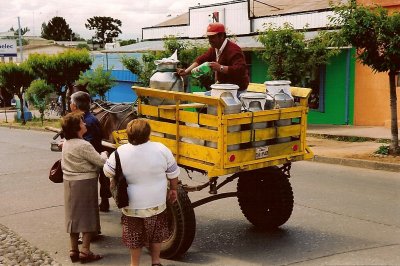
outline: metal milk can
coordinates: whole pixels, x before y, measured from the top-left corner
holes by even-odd
[[[242,106],[245,111],[255,112],[264,110],[264,106],[266,105],[267,97],[268,96],[264,93],[254,93],[246,92],[248,93],[243,93],[240,95],[240,99],[242,103]],[[250,124],[250,130],[267,128],[268,124],[268,122],[256,122],[258,123],[254,123]],[[251,140],[251,146],[254,147],[258,147],[267,145],[267,141],[263,140],[259,141]],[[252,135],[253,137],[253,132]]]
[[[276,93],[270,98],[267,99],[266,105],[265,109],[278,109],[292,107],[294,106],[294,101],[293,97],[289,94],[285,93],[282,88],[280,92]],[[281,126],[286,126],[291,125],[291,119],[281,119],[274,121],[274,126],[278,127]],[[291,141],[291,137],[285,137],[281,138],[277,138],[277,143],[281,143]]]
[[[157,66],[155,72],[150,79],[150,87],[153,88],[163,90],[184,92],[183,80],[176,72],[177,65],[179,61],[174,61],[156,60],[155,62]],[[175,104],[174,100],[169,100],[157,98],[151,98],[150,96],[149,100],[151,105]]]
[[[221,98],[227,105],[224,110],[224,114],[232,114],[241,112],[241,103],[237,97],[237,90],[240,88],[234,84],[214,84],[210,86],[212,88],[211,92],[211,96]],[[217,115],[217,106],[207,106],[207,114]],[[236,132],[241,130],[240,124],[235,126],[228,126],[228,132]],[[236,144],[234,145],[230,145],[227,147],[228,151],[239,150],[241,145]],[[207,141],[205,146],[217,148],[217,143],[213,142]],[[212,128],[215,129],[217,128]]]

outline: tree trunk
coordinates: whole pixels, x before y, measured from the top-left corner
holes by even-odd
[[[392,71],[389,72],[390,95],[390,99],[391,119],[391,133],[392,137],[391,142],[389,149],[389,154],[399,155],[400,153],[399,141],[398,134],[398,127],[397,106],[397,101],[396,84],[395,82],[396,72]]]

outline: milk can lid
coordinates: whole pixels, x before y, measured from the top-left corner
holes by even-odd
[[[287,80],[274,80],[272,81],[265,81],[264,84],[272,86],[285,85],[290,85],[291,83],[291,81]]]
[[[235,84],[226,84],[218,83],[216,84],[212,84],[211,87],[212,89],[216,89],[233,90],[238,90],[239,88],[239,86]]]

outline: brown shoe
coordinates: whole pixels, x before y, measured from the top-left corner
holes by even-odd
[[[70,250],[70,256],[71,262],[78,262],[80,260],[79,255],[79,251],[77,250]]]
[[[79,259],[82,264],[91,262],[99,260],[103,258],[103,256],[98,254],[95,254],[91,252],[88,253],[80,252],[79,257]]]

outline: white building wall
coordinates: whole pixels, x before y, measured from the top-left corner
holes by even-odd
[[[221,5],[198,8],[190,9],[190,24],[189,37],[192,38],[201,37],[205,35],[206,29],[209,23],[213,22],[212,17],[213,12],[219,12],[219,22],[224,24],[227,28],[228,34],[233,34],[237,35],[250,33],[250,22],[248,18],[247,7],[246,1],[241,3],[237,3],[226,5]]]
[[[326,11],[322,12],[309,13],[301,14],[297,14],[277,16],[260,18],[254,19],[254,31],[260,31],[264,30],[264,24],[271,24],[277,27],[281,27],[285,22],[291,24],[295,29],[312,28],[322,28],[326,27],[330,24],[329,17],[335,14],[331,11]]]
[[[169,27],[151,28],[143,29],[143,40],[154,39],[159,39],[172,35],[178,37],[187,37],[189,32],[189,26],[173,26]]]
[[[309,29],[324,28],[330,25],[329,17],[334,15],[333,11],[314,12],[299,14],[291,14],[259,18],[249,20],[247,10],[247,2],[225,5],[207,6],[199,8],[193,8],[189,9],[189,26],[179,26],[152,28],[143,29],[143,40],[156,39],[160,39],[170,35],[181,37],[197,38],[205,36],[207,25],[213,21],[212,16],[213,12],[219,12],[219,21],[225,25],[229,35],[241,35],[264,30],[264,24],[272,24],[277,27],[281,27],[285,22],[290,24],[296,29],[311,28]],[[253,23],[253,29],[251,32],[251,23]]]

